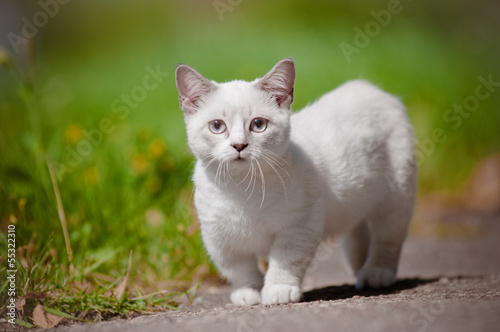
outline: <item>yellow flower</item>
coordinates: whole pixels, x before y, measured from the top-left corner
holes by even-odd
[[[162,156],[165,152],[167,147],[164,141],[160,140],[161,139],[155,139],[150,145],[148,151],[151,156],[156,158]]]
[[[64,137],[67,143],[74,144],[80,141],[80,140],[83,136],[82,127],[76,124],[73,124],[66,128],[64,135]]]
[[[149,167],[150,163],[146,155],[142,154],[137,154],[133,157],[132,162],[132,166],[134,170],[138,173],[143,173],[147,171]]]
[[[27,199],[25,198],[20,198],[18,202],[18,206],[20,211],[24,211],[25,207],[27,203]]]

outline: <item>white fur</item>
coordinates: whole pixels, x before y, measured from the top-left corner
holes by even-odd
[[[357,276],[357,287],[387,287],[395,281],[399,256],[412,214],[416,190],[413,133],[402,104],[395,98],[365,81],[351,81],[326,94],[313,104],[291,116],[289,106],[293,99],[294,66],[290,58],[280,61],[265,77],[252,82],[234,81],[227,83],[210,82],[189,66],[179,65],[176,77],[186,124],[189,145],[197,160],[193,178],[195,185],[195,204],[201,224],[202,235],[207,251],[221,272],[233,285],[232,302],[237,305],[272,304],[299,301],[301,281],[322,237],[343,235],[342,244],[350,267]],[[251,121],[257,117],[269,119],[266,131],[258,133],[249,130]],[[212,134],[207,124],[215,119],[224,120],[228,129],[222,134]],[[257,256],[268,256],[269,267],[265,275],[258,269]],[[241,153],[234,148],[235,144],[249,144]]]

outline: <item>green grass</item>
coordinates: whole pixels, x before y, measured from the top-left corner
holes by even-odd
[[[175,64],[183,62],[193,66],[210,79],[225,81],[237,78],[249,80],[261,76],[283,57],[293,57],[297,67],[294,109],[299,109],[346,80],[364,77],[402,98],[420,141],[428,139],[435,128],[443,129],[448,139],[422,160],[419,177],[421,193],[459,189],[479,160],[500,149],[500,91],[493,94],[454,131],[443,119],[443,112],[475,92],[478,76],[492,74],[496,81],[500,80],[497,62],[500,48],[491,21],[472,18],[458,22],[460,17],[467,17],[470,10],[466,2],[432,4],[429,0],[404,3],[405,9],[348,63],[339,46],[340,41],[353,43],[355,25],[362,28],[371,20],[370,10],[384,10],[388,1],[352,2],[244,1],[220,21],[210,1],[145,1],[69,3],[39,32],[34,53],[26,53],[28,61],[21,62],[12,57],[0,55],[0,159],[0,215],[3,229],[10,223],[15,224],[19,264],[26,271],[19,275],[19,286],[28,284],[21,294],[40,293],[51,295],[38,301],[49,307],[77,315],[94,306],[103,311],[126,316],[129,311],[146,311],[163,297],[143,299],[145,294],[174,289],[173,285],[189,286],[191,280],[214,273],[202,245],[191,202],[192,186],[189,179],[193,160],[188,150],[174,79]],[[142,86],[149,69],[158,67],[168,75],[121,118],[122,112],[114,112],[114,101]],[[71,262],[67,252],[54,189],[47,166],[47,160],[54,165],[72,251]],[[127,272],[131,250],[132,258],[125,303],[108,293]],[[86,143],[90,150],[62,174],[62,165],[68,166],[68,151],[76,151]],[[84,133],[98,131],[104,118],[112,128],[93,143]],[[0,242],[4,248],[5,234],[0,232]],[[53,289],[63,289],[59,295]]]
[[[186,296],[190,301],[200,284],[193,289],[182,292],[174,292],[165,290],[147,294],[139,285],[130,286],[129,277],[133,267],[130,258],[128,270],[115,280],[109,276],[93,273],[92,269],[84,269],[85,272],[79,271],[72,264],[65,266],[56,261],[51,252],[53,247],[51,239],[38,251],[31,251],[35,248],[31,244],[23,248],[23,254],[16,262],[17,267],[16,280],[17,290],[16,299],[24,301],[18,310],[17,324],[27,327],[41,326],[33,314],[36,306],[43,306],[45,312],[75,321],[81,321],[89,323],[101,321],[113,316],[129,317],[139,314],[149,314],[160,311],[177,309],[177,299],[181,296]],[[8,299],[6,290],[8,284],[2,282],[0,296],[1,303],[6,303]],[[4,276],[7,270],[3,267],[0,271]]]

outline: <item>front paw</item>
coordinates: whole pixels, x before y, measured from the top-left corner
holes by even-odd
[[[260,292],[254,289],[250,288],[241,288],[234,290],[231,294],[231,300],[234,305],[241,306],[249,306],[259,304],[261,301],[261,296]]]
[[[279,284],[277,285],[266,285],[262,290],[262,302],[264,305],[281,304],[293,302],[298,302],[301,296],[301,292],[300,288],[295,286],[283,284]]]

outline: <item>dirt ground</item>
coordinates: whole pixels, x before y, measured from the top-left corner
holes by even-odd
[[[401,331],[455,331],[497,331],[500,324],[500,213],[485,215],[460,211],[443,213],[426,209],[425,222],[419,222],[418,218],[423,216],[418,213],[411,234],[403,249],[397,282],[393,287],[383,290],[356,290],[353,285],[355,279],[346,272],[339,244],[334,242],[321,246],[303,283],[304,295],[300,303],[270,306],[236,307],[230,304],[230,287],[226,285],[205,283],[201,288],[193,303],[183,302],[178,311],[172,311],[125,320],[121,319],[95,324],[60,326],[52,331],[167,331]]]

